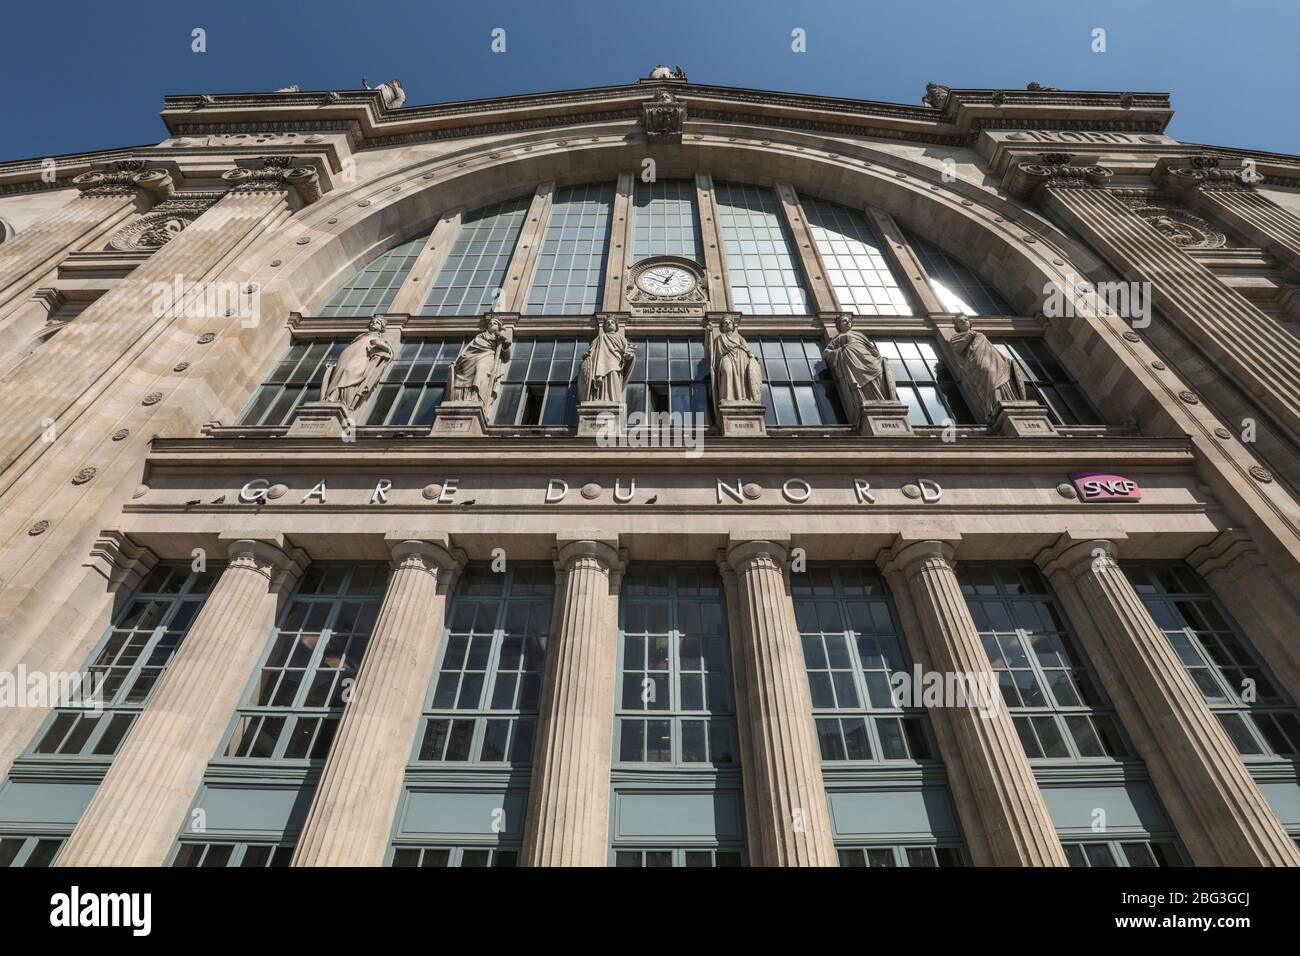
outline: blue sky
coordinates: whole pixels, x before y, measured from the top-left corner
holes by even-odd
[[[1300,130],[1293,96],[1300,87],[1300,3],[1295,0],[1035,0],[891,0],[602,0],[434,0],[367,3],[336,0],[198,0],[144,5],[69,0],[64,3],[7,3],[0,43],[0,114],[3,118],[0,161],[158,141],[165,133],[157,115],[165,93],[256,91],[297,83],[305,89],[357,88],[364,74],[374,83],[397,76],[408,90],[408,104],[630,82],[658,62],[681,63],[692,81],[916,103],[928,79],[950,86],[1023,88],[1031,80],[1065,89],[1170,91],[1177,114],[1169,133],[1186,141],[1300,153]],[[506,30],[506,52],[492,53],[490,34],[497,27]],[[191,52],[191,30],[205,29],[207,52]],[[791,30],[806,30],[807,51],[791,51]],[[1093,29],[1106,30],[1106,53],[1091,52]]]

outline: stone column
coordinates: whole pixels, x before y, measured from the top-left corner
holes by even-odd
[[[83,173],[72,181],[80,193],[55,211],[24,229],[16,236],[0,246],[0,316],[4,315],[17,303],[24,299],[34,283],[55,267],[63,256],[122,222],[137,206],[138,187],[133,177],[145,167],[143,162],[123,161],[106,170]]]
[[[1043,564],[1050,577],[1062,567],[1073,579],[1118,666],[1130,680],[1148,728],[1223,866],[1300,865],[1300,852],[1295,847],[1172,648],[1116,562],[1114,541],[1063,538]]]
[[[745,804],[757,814],[752,826],[758,844],[750,847],[754,864],[766,866],[837,866],[837,860],[812,716],[812,707],[800,640],[785,575],[787,552],[783,546],[770,540],[733,540],[725,558],[736,574],[736,605],[740,637],[736,663],[746,699],[755,794]]]
[[[757,796],[756,778],[754,771],[754,732],[750,717],[749,694],[746,672],[741,663],[746,652],[740,612],[738,576],[726,559],[727,549],[718,549],[716,561],[723,582],[730,654],[733,662],[733,683],[736,703],[735,710],[739,741],[743,806],[744,804],[746,841],[751,860],[765,859],[766,852],[763,847],[763,830],[758,824],[761,814]]]
[[[595,540],[562,541],[557,562],[560,607],[548,650],[523,847],[523,859],[528,866],[605,866],[607,862],[610,776],[617,658],[617,591],[625,561],[612,544]]]
[[[1204,579],[1240,626],[1279,682],[1283,691],[1294,701],[1300,701],[1300,661],[1297,654],[1296,635],[1300,635],[1300,604],[1295,596],[1283,586],[1262,558],[1249,536],[1241,529],[1228,529],[1207,545],[1192,551],[1186,562]]]
[[[282,536],[268,536],[260,540],[236,539],[229,544],[229,561],[146,706],[127,735],[113,763],[59,857],[59,866],[161,866],[181,829],[208,764],[214,756],[273,627],[281,600],[289,594],[308,559],[300,550],[285,545]]]
[[[328,755],[292,861],[294,866],[382,866],[410,754],[417,732],[443,629],[446,598],[464,564],[464,555],[448,549],[445,536],[438,542],[388,535],[392,545],[392,570],[385,595],[352,691]]]
[[[1000,700],[994,713],[981,712],[976,701],[950,702],[945,712],[963,758],[972,798],[977,805],[993,863],[1003,866],[1067,866],[1066,857],[1009,713]],[[932,666],[940,672],[964,675],[988,675],[980,679],[994,680],[991,667],[953,569],[953,544],[943,540],[898,541],[892,550],[884,552],[877,561],[888,575],[901,574],[906,581],[913,608],[924,633]]]

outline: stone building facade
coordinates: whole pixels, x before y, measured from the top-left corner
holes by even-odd
[[[676,68],[621,86],[407,107],[399,83],[368,90],[166,97],[159,144],[0,165],[0,775],[0,862],[10,865],[1026,865],[1297,865],[1300,666],[1300,158],[1174,141],[1166,94],[930,88],[917,106],[691,84]],[[66,673],[84,674],[88,695],[40,694]]]

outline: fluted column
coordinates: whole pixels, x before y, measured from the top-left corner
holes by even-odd
[[[1006,866],[1064,866],[1069,865],[1011,717],[1003,705],[990,712],[981,711],[976,700],[953,701],[946,708],[949,724],[959,744],[972,798],[977,804],[994,864]],[[944,540],[900,541],[892,551],[884,552],[878,562],[889,574],[900,573],[906,581],[912,604],[925,636],[932,666],[940,672],[965,675],[984,674],[994,683],[991,667],[953,569],[953,546]]]
[[[625,562],[609,543],[591,540],[565,542],[558,552],[557,581],[561,604],[557,610],[557,624],[548,649],[522,856],[528,866],[605,866],[607,861],[609,800],[617,640],[617,589]]]
[[[425,695],[431,679],[443,629],[446,598],[465,558],[448,550],[445,539],[439,543],[423,540],[398,540],[393,543],[392,569],[385,595],[353,688],[328,755],[293,860],[293,866],[380,866],[383,862],[411,748],[418,729]]]
[[[737,542],[728,550],[727,561],[736,573],[736,603],[742,647],[736,662],[744,681],[755,794],[745,803],[758,814],[752,828],[759,845],[750,847],[754,864],[770,866],[836,866],[837,861],[812,716],[812,707],[797,626],[785,576],[786,550],[774,541],[758,540]]]
[[[59,857],[59,866],[161,866],[180,830],[209,762],[214,756],[273,626],[281,598],[289,593],[307,561],[302,552],[277,541],[238,539],[229,544],[229,561],[147,705],[127,735],[113,763]]]
[[[1241,625],[1254,648],[1260,654],[1285,692],[1295,701],[1300,701],[1300,656],[1296,638],[1300,633],[1300,601],[1278,579],[1259,553],[1250,537],[1239,528],[1223,531],[1214,541],[1188,554],[1187,562],[1207,583],[1235,620]]]
[[[1115,560],[1115,543],[1107,540],[1077,540],[1066,537],[1043,569],[1051,575],[1059,564],[1073,578],[1113,656],[1130,681],[1148,727],[1223,865],[1300,865],[1300,855],[1169,643]]]

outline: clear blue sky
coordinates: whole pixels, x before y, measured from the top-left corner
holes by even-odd
[[[145,4],[8,0],[0,36],[0,161],[159,141],[165,133],[157,114],[164,94],[269,90],[297,82],[305,89],[352,88],[397,77],[408,91],[408,104],[630,82],[659,62],[683,65],[692,81],[911,103],[918,102],[927,79],[951,86],[1022,88],[1031,80],[1065,89],[1170,91],[1177,114],[1169,132],[1186,141],[1300,153],[1295,93],[1300,89],[1300,0],[896,0],[530,0],[386,0],[368,3],[363,0],[190,0]],[[205,29],[207,53],[191,52],[191,29]],[[506,29],[506,53],[491,52],[491,30]],[[806,30],[807,52],[791,52],[791,30]],[[1091,52],[1092,30],[1106,30],[1106,53]]]

